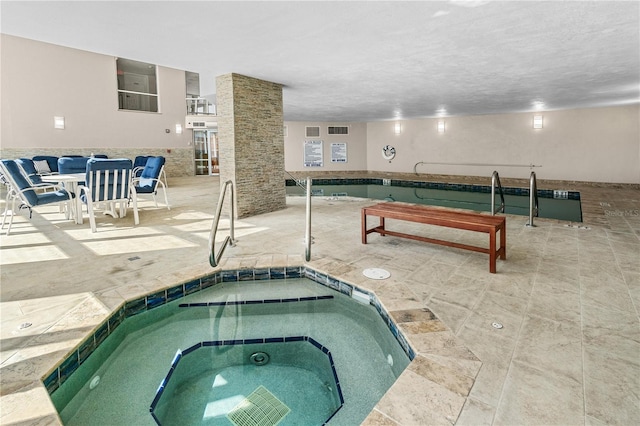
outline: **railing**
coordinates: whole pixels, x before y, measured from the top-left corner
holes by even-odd
[[[307,177],[306,182],[306,215],[305,238],[305,257],[306,261],[309,261],[311,257],[311,246],[312,242],[311,231],[311,203],[312,185],[312,181],[311,177]]]
[[[298,179],[293,176],[292,174],[285,170],[285,172],[295,183],[295,184],[301,188],[306,191],[307,187],[303,184],[302,184],[301,180]],[[307,182],[310,182],[310,178],[307,178]]]
[[[443,165],[466,166],[480,166],[503,167],[526,167],[532,169],[538,167],[542,167],[541,165],[527,164],[502,164],[480,163],[459,163],[437,162],[426,162],[420,161],[422,162],[417,162],[414,166],[414,172],[417,176],[419,174],[417,171],[417,166],[421,164],[430,165]]]
[[[535,227],[533,220],[533,216],[538,217],[539,209],[536,174],[532,171],[530,175],[529,202],[529,221],[525,226]]]
[[[219,197],[217,209],[214,218],[209,239],[209,244],[211,248],[209,259],[209,261],[212,267],[218,266],[221,257],[227,245],[231,245],[232,247],[235,245],[234,232],[234,219],[235,215],[234,200],[234,188],[232,180],[227,180],[224,184]],[[225,239],[218,253],[215,253],[215,239],[218,227],[218,225],[226,192],[227,186],[231,186],[230,199],[230,234]]]
[[[491,182],[491,210],[492,216],[499,212],[504,213],[505,211],[505,203],[503,189],[501,185],[499,175],[497,171],[494,171],[492,175]],[[495,193],[496,187],[498,188],[500,197],[501,199],[500,206],[497,210],[495,207]]]

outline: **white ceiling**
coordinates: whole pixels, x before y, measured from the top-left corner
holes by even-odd
[[[284,84],[284,119],[316,121],[373,121],[400,118],[434,117],[443,107],[450,116],[533,111],[537,101],[546,110],[631,104],[640,102],[640,1],[561,1],[499,2],[495,1],[395,2],[314,2],[122,1],[11,2],[0,1],[1,29],[3,33],[200,73],[202,96],[215,94],[215,76],[233,72]]]

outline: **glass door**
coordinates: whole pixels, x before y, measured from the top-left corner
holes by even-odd
[[[218,157],[218,151],[217,134],[213,130],[197,129],[193,129],[193,137],[195,156],[195,165],[196,175],[208,175],[219,174]]]

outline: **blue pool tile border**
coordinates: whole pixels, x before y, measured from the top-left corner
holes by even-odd
[[[159,291],[155,291],[147,295],[126,302],[89,336],[49,374],[42,379],[49,394],[55,392],[91,355],[122,323],[125,319],[156,308],[185,296],[224,282],[232,282],[247,281],[246,277],[251,276],[257,281],[276,279],[288,279],[307,278],[350,297],[354,289],[361,293],[369,296],[371,305],[375,308],[410,360],[414,359],[416,354],[406,338],[374,294],[349,284],[329,275],[305,266],[288,266],[269,268],[229,270],[220,271]],[[244,304],[273,303],[287,303],[297,301],[323,300],[334,296],[327,295],[303,297],[296,299],[273,299],[245,301]],[[202,303],[186,304],[190,307],[205,307]],[[215,306],[216,301],[211,303],[205,306]],[[230,305],[235,302],[225,302]]]
[[[323,300],[332,299],[335,297],[331,295],[327,295],[323,296],[312,296],[296,298],[278,299],[256,299],[241,301],[204,302],[178,304],[180,308],[195,308],[200,307],[223,306],[258,304],[285,303],[301,302]]]
[[[491,185],[458,184],[454,183],[432,182],[392,179],[391,178],[389,186],[432,189],[455,191],[472,192],[491,193]],[[383,179],[379,178],[314,178],[311,185],[383,185]],[[503,193],[508,195],[529,196],[529,188],[510,187],[503,187]],[[539,198],[554,198],[554,190],[538,189],[537,192]],[[581,200],[580,192],[574,191],[568,191],[567,198],[573,200]],[[296,181],[291,179],[286,179],[285,186],[296,186]]]
[[[217,346],[231,346],[251,344],[283,343],[304,341],[308,342],[321,351],[327,356],[336,385],[336,389],[340,403],[338,407],[323,423],[324,426],[330,421],[343,406],[345,401],[341,388],[341,386],[332,355],[329,349],[311,337],[310,336],[288,336],[273,338],[259,338],[219,341],[203,341],[189,347],[184,350],[178,350],[171,363],[167,375],[163,378],[158,387],[149,408],[151,415],[158,426],[163,426],[154,411],[180,361],[187,355],[198,349],[205,347]]]

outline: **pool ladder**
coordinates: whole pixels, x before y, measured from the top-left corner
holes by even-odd
[[[211,248],[209,259],[209,261],[212,267],[218,266],[223,253],[227,245],[235,246],[234,229],[234,219],[235,215],[234,198],[234,194],[235,192],[233,183],[231,180],[227,180],[223,185],[223,187],[219,197],[218,203],[212,226],[209,239],[209,245]],[[227,187],[231,187],[230,194],[230,217],[229,221],[230,233],[225,239],[218,253],[215,252],[215,238],[217,233],[219,221],[226,194]]]
[[[497,171],[493,171],[491,179],[491,210],[492,216],[499,212],[504,213],[505,211],[505,203],[503,189],[500,180],[499,175]],[[495,206],[495,196],[496,188],[498,189],[501,201],[500,200],[500,205],[497,209]]]
[[[304,190],[306,194],[306,209],[305,232],[305,237],[304,241],[305,245],[305,257],[306,261],[309,261],[311,257],[311,245],[313,242],[313,238],[311,235],[311,205],[312,185],[312,181],[311,177],[306,177],[306,183],[303,183],[304,181],[295,178],[295,177],[285,170],[285,172],[296,184],[298,186]]]
[[[530,175],[529,196],[529,221],[525,226],[535,227],[533,220],[533,216],[538,217],[539,211],[539,204],[537,190],[537,184],[536,175],[533,170]]]

